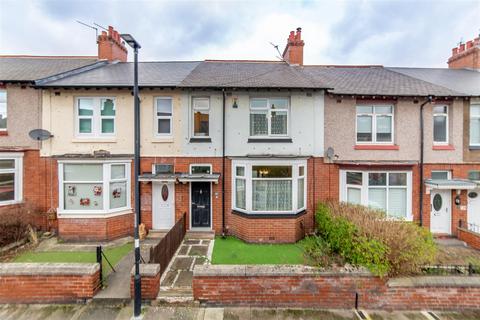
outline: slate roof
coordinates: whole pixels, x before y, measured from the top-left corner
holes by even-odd
[[[431,68],[406,68],[392,67],[387,69],[396,72],[441,86],[469,95],[480,96],[480,72],[472,70],[466,69]]]
[[[302,71],[320,85],[321,84],[333,88],[330,92],[337,94],[382,95],[405,96],[426,96],[430,95],[441,96],[461,96],[465,94],[451,89],[393,71],[380,66],[344,67],[312,66],[304,66]]]
[[[290,66],[286,62],[272,61],[208,61],[208,60],[198,65],[180,84],[183,87],[208,87],[241,88],[328,88],[323,84],[312,80],[304,75],[300,67]]]
[[[64,72],[94,64],[98,61],[95,57],[45,57],[23,56],[0,56],[0,81],[24,81],[28,82],[52,76]]]
[[[208,60],[199,62],[139,62],[139,85],[146,87],[216,88],[275,88],[308,89],[326,89],[334,94],[357,95],[416,96],[456,96],[479,95],[476,84],[478,77],[475,71],[446,69],[428,69],[419,75],[412,72],[403,71],[407,68],[385,68],[381,66],[291,66],[284,62],[278,61],[223,61]],[[133,62],[107,64],[84,72],[43,83],[37,85],[44,87],[131,87],[133,83]],[[424,76],[433,74],[438,70],[442,77]]]
[[[134,65],[130,62],[119,62],[110,64],[91,70],[75,75],[69,76],[43,84],[41,86],[54,87],[131,87],[133,84],[133,75]],[[139,62],[139,86],[175,87],[179,85],[200,62]]]

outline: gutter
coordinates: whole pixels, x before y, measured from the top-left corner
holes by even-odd
[[[424,107],[427,103],[431,103],[433,101],[433,97],[429,96],[426,101],[421,104],[420,109],[420,172],[419,176],[420,188],[420,201],[419,206],[420,216],[419,218],[420,226],[423,226],[423,210],[424,186],[423,182],[424,170],[424,120],[423,113]]]
[[[222,94],[223,98],[222,105],[223,109],[222,110],[222,236],[226,236],[225,217],[225,147],[226,143],[225,134],[225,123],[226,101],[226,94],[225,89],[222,89]]]

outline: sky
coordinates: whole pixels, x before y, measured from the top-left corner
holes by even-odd
[[[142,46],[139,60],[144,61],[160,60],[165,61],[175,60],[194,61],[208,59],[277,60],[278,53],[270,43],[277,44],[282,52],[290,31],[302,26],[302,37],[305,42],[304,53],[304,64],[362,65],[367,64],[412,67],[444,67],[453,47],[460,41],[469,41],[480,34],[480,0],[465,0],[447,1],[443,0],[363,1],[354,0],[346,1],[200,1],[80,0],[0,0],[0,54],[49,55],[97,55],[95,31],[76,22],[78,20],[91,25],[96,23],[104,27],[112,25],[121,33],[131,33]],[[133,56],[130,50],[129,59]]]

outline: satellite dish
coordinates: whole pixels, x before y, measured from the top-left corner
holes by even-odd
[[[46,140],[54,136],[48,131],[43,129],[34,129],[29,132],[29,136],[34,140],[41,141]]]
[[[329,147],[326,152],[326,154],[327,158],[331,160],[333,159],[335,155],[334,150],[332,147]]]

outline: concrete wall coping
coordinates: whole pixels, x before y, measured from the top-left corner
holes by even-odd
[[[199,277],[207,277],[230,276],[244,277],[261,276],[344,276],[367,277],[372,277],[371,273],[367,271],[349,271],[345,270],[333,271],[327,271],[313,267],[298,265],[198,265],[194,267],[193,275]]]
[[[99,263],[0,263],[0,276],[14,276],[18,275],[33,276],[39,276],[43,275],[47,276],[64,275],[92,275],[101,269]]]
[[[457,229],[467,233],[469,233],[475,236],[480,237],[480,233],[475,232],[465,228],[461,227],[457,227]]]
[[[140,275],[143,276],[155,277],[156,276],[160,273],[160,264],[140,264]],[[133,266],[131,271],[131,275],[134,275],[135,273],[135,266]]]
[[[480,276],[417,276],[415,277],[408,277],[392,278],[388,280],[387,285],[389,287],[451,287],[480,287]]]

